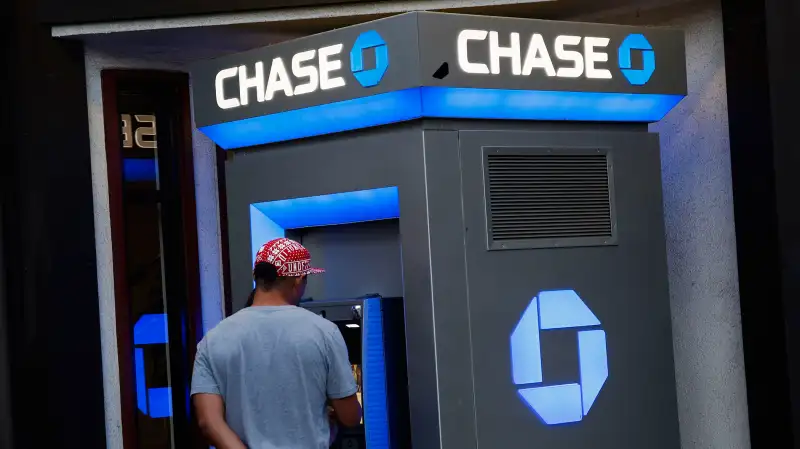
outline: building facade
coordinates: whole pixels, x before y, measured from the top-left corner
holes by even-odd
[[[430,2],[244,1],[231,4],[210,1],[74,2],[67,9],[61,1],[43,0],[8,5],[4,18],[7,88],[2,125],[7,132],[3,173],[0,252],[0,395],[8,400],[0,401],[0,446],[12,448],[57,447],[128,448],[160,430],[134,435],[133,403],[119,386],[132,382],[119,348],[137,348],[137,340],[125,341],[137,323],[122,314],[124,283],[134,272],[120,270],[120,264],[136,265],[133,243],[120,250],[120,242],[152,242],[152,236],[114,235],[122,229],[145,229],[143,223],[125,221],[145,214],[132,207],[124,173],[116,173],[112,160],[132,152],[145,160],[149,138],[142,117],[126,136],[114,132],[118,116],[156,109],[173,117],[174,184],[155,186],[161,207],[174,211],[172,228],[162,223],[165,241],[158,254],[180,262],[158,265],[156,273],[175,280],[169,298],[183,298],[159,305],[187,318],[188,332],[197,337],[232,311],[227,258],[223,153],[192,125],[187,67],[192,62],[407,11],[425,9],[491,15],[683,28],[689,95],[664,120],[650,127],[661,135],[662,177],[681,443],[684,448],[743,448],[767,446],[800,447],[800,310],[793,300],[800,289],[797,197],[800,181],[792,172],[800,150],[792,133],[792,110],[800,95],[792,44],[800,40],[794,22],[800,18],[800,4],[795,0],[762,2],[696,1],[506,1]],[[190,435],[173,448],[199,444],[190,423],[176,410],[168,433]],[[190,344],[170,360],[191,359]],[[172,96],[176,103],[164,105],[158,99]],[[115,157],[109,149],[122,148]]]

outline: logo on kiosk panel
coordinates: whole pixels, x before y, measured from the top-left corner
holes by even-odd
[[[625,38],[618,51],[619,66],[623,74],[632,85],[644,85],[649,81],[656,68],[655,53],[649,41],[641,34],[631,34]],[[631,55],[633,50],[637,50],[641,51],[642,57],[642,69],[632,69]]]
[[[252,66],[243,65],[220,70],[215,77],[215,90],[217,106],[222,109],[230,109],[248,105],[252,101],[260,102],[270,101],[277,95],[288,97],[310,94],[322,90],[331,90],[346,86],[347,82],[341,71],[343,67],[342,56],[344,45],[340,43],[299,52],[288,58],[274,57],[265,68],[265,61],[258,61]],[[357,81],[364,87],[372,87],[379,84],[389,65],[388,46],[378,32],[372,30],[363,33],[357,38],[350,52],[351,70]],[[365,69],[364,58],[364,50],[374,49],[376,66],[370,69]],[[228,79],[238,80],[238,95],[226,96],[224,86]]]
[[[361,34],[356,40],[350,53],[351,65],[351,70],[358,82],[364,87],[372,87],[378,85],[386,72],[389,65],[388,47],[386,43],[377,31],[372,30]],[[374,47],[375,57],[375,67],[371,69],[364,69],[364,51]]]
[[[511,74],[515,76],[544,76],[553,78],[610,80],[614,77],[607,64],[609,59],[607,48],[610,42],[609,38],[588,36],[560,35],[547,42],[542,34],[533,33],[524,44],[520,33],[513,32],[503,37],[503,45],[497,31],[467,29],[461,31],[457,38],[457,48],[458,64],[462,71],[469,74],[486,75],[501,75],[501,59],[510,61]],[[619,65],[622,72],[631,85],[643,85],[648,82],[655,69],[655,54],[651,45],[642,34],[630,34],[619,47]],[[643,55],[643,67],[639,69],[632,69],[631,50],[641,50]],[[488,54],[477,54],[478,47],[469,43],[488,40]]]
[[[608,376],[608,366],[605,331],[599,328],[601,323],[574,290],[544,291],[532,299],[510,336],[512,376],[521,398],[540,418],[547,426],[581,421],[588,413]],[[536,385],[543,383],[540,332],[549,330],[578,328],[577,335],[580,382],[554,385]]]

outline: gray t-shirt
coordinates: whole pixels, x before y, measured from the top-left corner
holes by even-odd
[[[327,449],[329,445],[329,424],[325,405],[327,398],[339,399],[356,394],[357,388],[342,335],[335,324],[302,308],[291,306],[248,307],[226,319],[208,333],[198,346],[192,381],[191,394],[207,393],[221,395],[225,401],[227,423],[250,449]]]

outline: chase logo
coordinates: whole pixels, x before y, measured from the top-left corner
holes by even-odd
[[[350,56],[351,64],[351,71],[359,83],[364,87],[372,87],[378,85],[387,71],[389,65],[388,48],[386,43],[377,31],[372,30],[363,33],[357,38],[351,50]],[[375,67],[371,69],[364,69],[364,50],[374,49],[375,55]]]
[[[510,336],[513,381],[518,386],[521,399],[548,425],[562,424],[581,421],[591,408],[608,376],[608,366],[605,331],[598,328],[600,322],[575,291],[571,290],[544,291],[532,299]],[[580,374],[580,383],[537,386],[543,382],[540,332],[554,329],[587,328],[595,328],[577,331],[578,355]]]
[[[619,65],[622,72],[631,85],[641,86],[647,83],[650,79],[656,68],[655,53],[649,41],[641,34],[632,34],[627,36],[620,46],[618,52]],[[641,51],[643,64],[641,69],[632,69],[631,55],[633,50]]]

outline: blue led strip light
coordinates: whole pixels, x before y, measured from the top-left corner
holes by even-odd
[[[366,445],[369,449],[390,449],[386,377],[386,371],[381,298],[370,298],[363,301],[362,328],[362,391],[364,410],[365,439]]]
[[[335,133],[406,121],[424,117],[445,118],[523,120],[630,122],[654,122],[660,120],[682,99],[683,95],[516,90],[436,87],[419,87],[386,93],[203,127],[199,129],[224,149],[234,149]]]
[[[328,226],[400,218],[399,192],[397,187],[384,187],[383,188],[346,192],[250,204],[251,255],[253,262],[260,246],[272,239],[285,236],[285,230],[318,226]]]
[[[203,127],[199,129],[219,146],[227,150],[303,138],[377,126],[419,118],[421,109],[420,94],[419,89],[408,89],[381,94],[268,115]]]

